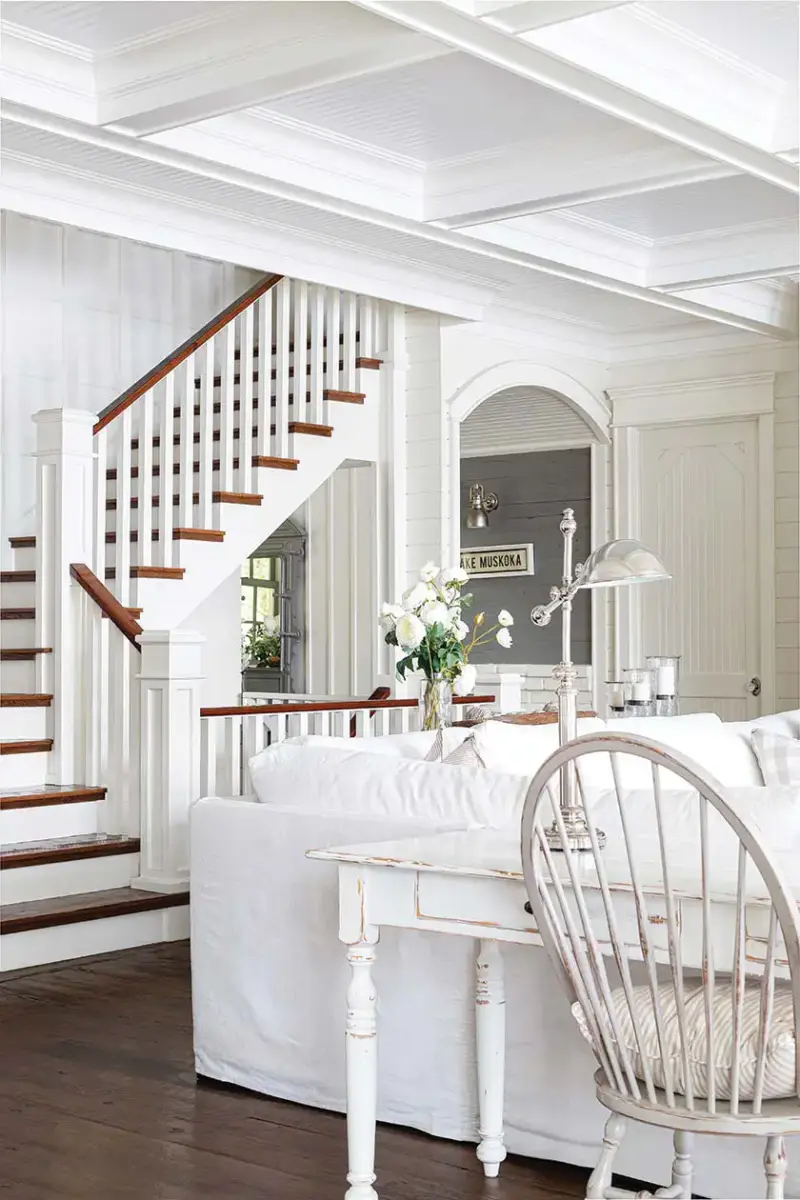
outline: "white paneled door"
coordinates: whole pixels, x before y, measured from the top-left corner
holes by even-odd
[[[638,521],[642,540],[658,551],[673,576],[671,582],[639,588],[642,653],[682,654],[682,711],[715,711],[728,721],[758,716],[763,706],[758,694],[762,670],[760,605],[768,603],[772,579],[761,572],[759,558],[759,444],[757,419],[662,426],[640,431],[641,508]]]

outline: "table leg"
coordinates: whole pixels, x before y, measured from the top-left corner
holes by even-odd
[[[505,987],[502,954],[499,942],[487,939],[480,942],[477,961],[476,1020],[480,1140],[476,1154],[483,1164],[485,1175],[491,1178],[498,1176],[500,1165],[507,1153],[504,1143],[503,1116],[505,1061]]]
[[[374,1169],[377,1096],[377,995],[372,976],[372,968],[375,961],[375,946],[371,943],[362,942],[348,946],[347,955],[350,968],[350,980],[347,993],[346,1056],[348,1160],[348,1189],[344,1200],[378,1200],[378,1196],[372,1185],[376,1178]]]

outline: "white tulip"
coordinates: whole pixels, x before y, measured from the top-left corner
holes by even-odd
[[[404,610],[408,612],[419,607],[429,601],[435,599],[435,590],[430,584],[422,582],[418,582],[403,593],[403,604]]]
[[[469,633],[470,629],[469,625],[460,619],[455,622],[454,630],[456,638],[460,642],[464,641]]]
[[[453,689],[456,695],[464,696],[470,694],[474,691],[477,680],[477,668],[468,664],[463,664],[459,674],[455,679],[453,685]]]
[[[428,627],[438,624],[446,627],[450,625],[451,620],[449,610],[445,604],[437,601],[431,601],[423,605],[420,611],[420,617],[424,625]]]
[[[439,566],[430,561],[420,569],[420,580],[426,583],[430,583],[434,581],[439,573]]]
[[[508,627],[514,625],[514,619],[511,613],[506,610],[501,610],[497,618],[499,624],[504,627]]]
[[[412,613],[407,613],[397,621],[396,634],[399,646],[406,651],[413,651],[419,646],[425,635],[425,627],[420,619]]]
[[[507,628],[500,628],[496,634],[496,642],[502,647],[507,649],[511,647],[512,643],[512,636]]]

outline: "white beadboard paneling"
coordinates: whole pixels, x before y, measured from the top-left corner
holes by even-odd
[[[800,706],[800,671],[798,667],[796,650],[800,636],[800,612],[797,605],[800,592],[800,443],[800,389],[797,371],[779,373],[775,380],[775,532],[776,554],[776,622],[777,674],[776,700],[778,709],[792,709]]]
[[[558,395],[545,389],[529,387],[507,388],[487,399],[462,422],[460,433],[461,455],[467,456],[491,453],[496,450],[508,451],[510,447],[517,446],[520,452],[550,446],[589,444],[593,439],[588,427],[580,415]]]
[[[33,414],[43,408],[69,406],[97,412],[255,281],[259,273],[163,249],[6,212],[2,217],[3,359],[2,367],[3,405],[0,445],[2,449],[2,505],[4,534],[33,533],[35,490]],[[5,537],[1,552],[4,564],[10,560]]]

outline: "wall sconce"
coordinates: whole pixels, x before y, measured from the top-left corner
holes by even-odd
[[[470,529],[483,529],[489,526],[488,514],[496,510],[499,504],[497,495],[491,492],[486,494],[482,485],[478,483],[470,486],[469,493],[469,509],[466,519],[466,527]]]

